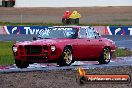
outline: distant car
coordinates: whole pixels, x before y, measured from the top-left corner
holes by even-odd
[[[55,27],[52,29],[48,29],[39,34],[35,41],[29,41],[19,42],[15,44],[14,44],[12,48],[15,59],[16,66],[19,68],[26,68],[30,65],[29,64],[35,63],[50,62],[55,62],[60,66],[69,66],[75,61],[97,61],[101,64],[108,64],[110,61],[112,55],[116,48],[115,43],[111,40],[106,38],[102,38],[92,27]]]

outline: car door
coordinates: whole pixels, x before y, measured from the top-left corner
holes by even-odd
[[[77,59],[82,60],[86,60],[88,54],[89,55],[91,55],[87,53],[91,50],[88,48],[90,48],[88,43],[86,43],[90,41],[87,39],[86,29],[84,28],[80,28],[78,32],[77,46],[76,51],[77,49],[76,57]]]
[[[87,42],[87,46],[91,47],[89,49],[90,49],[90,52],[88,52],[88,55],[87,55],[88,57],[87,58],[91,59],[91,58],[94,59],[95,58],[95,59],[99,57],[102,51],[103,43],[97,32],[93,28],[87,28],[86,32],[87,32],[87,38],[88,38],[89,42]],[[90,54],[90,55],[89,54]],[[89,56],[88,55],[89,55]]]

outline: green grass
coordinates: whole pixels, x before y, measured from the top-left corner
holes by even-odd
[[[131,22],[132,20],[132,19],[114,19],[114,21],[119,22]]]
[[[0,25],[5,26],[5,25],[10,26],[65,26],[61,23],[16,23],[4,22],[0,22]],[[93,23],[91,24],[79,24],[79,26],[131,26],[131,24],[124,24],[126,25],[122,24],[101,24]]]
[[[117,49],[116,52],[115,51],[113,56],[116,57],[123,57],[128,56],[132,56],[132,51],[127,49]]]
[[[12,52],[11,48],[14,43],[15,42],[0,42],[0,65],[7,65],[14,64],[14,61]]]
[[[0,65],[7,65],[14,64],[14,59],[13,54],[11,48],[14,43],[15,42],[0,42]],[[125,49],[117,49],[113,56],[116,57],[130,56],[132,56],[132,51]]]

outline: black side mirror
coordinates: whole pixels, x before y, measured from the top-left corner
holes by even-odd
[[[36,40],[38,39],[35,37],[33,37],[34,42]]]

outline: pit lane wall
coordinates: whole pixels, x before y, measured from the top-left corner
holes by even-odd
[[[54,27],[55,26],[0,26],[0,34],[6,34],[7,35],[16,34],[20,35],[21,34],[27,34],[25,35],[32,34],[38,34],[42,31],[46,29]],[[132,35],[132,26],[90,26],[92,27],[98,32],[102,35]],[[88,26],[82,26],[85,27],[90,27]]]
[[[132,0],[16,0],[15,8],[16,7],[85,7],[100,6],[131,6],[132,4]]]

